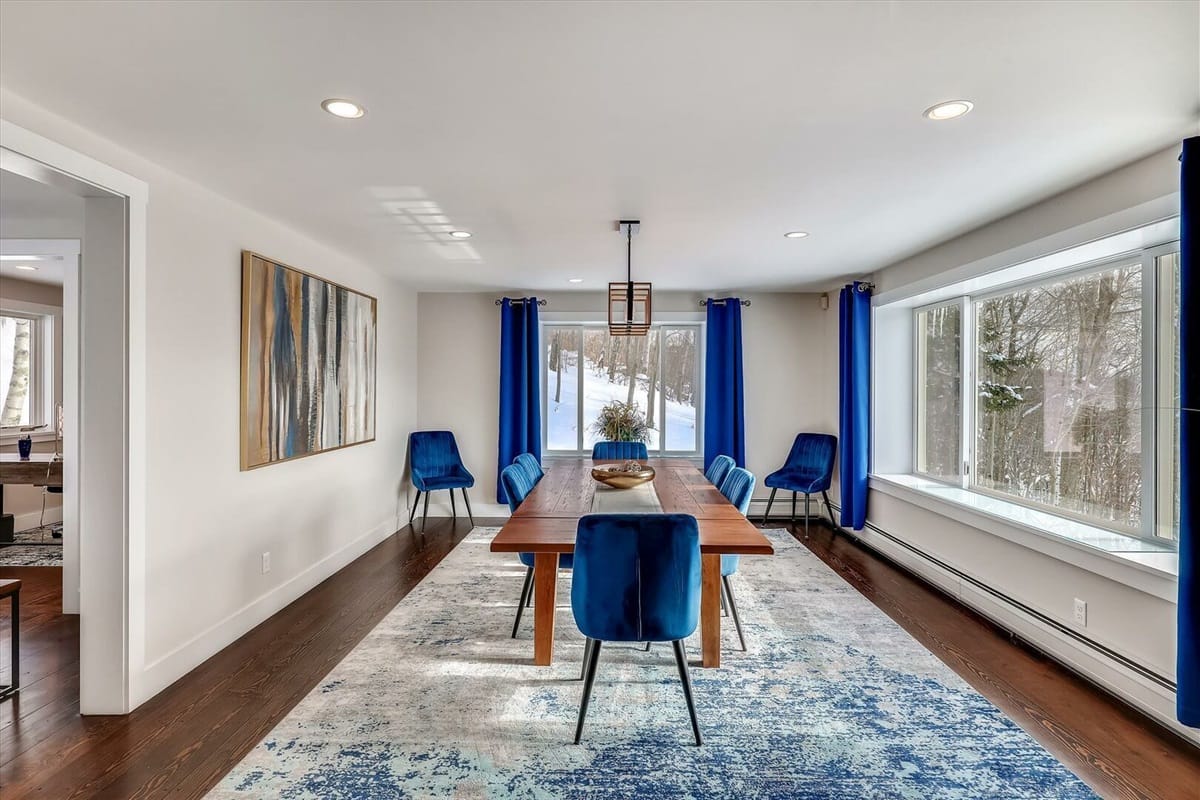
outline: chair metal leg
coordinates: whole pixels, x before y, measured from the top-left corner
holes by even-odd
[[[584,724],[597,669],[602,642],[598,640],[590,640],[592,644],[588,659],[585,665],[584,682],[584,689],[580,707],[574,744],[580,744]]]
[[[805,493],[805,534],[807,539],[809,533],[809,521],[810,497],[809,493]]]
[[[729,576],[722,576],[723,594],[727,599],[731,615],[732,615],[742,651],[747,651],[747,648],[733,591]]]
[[[586,678],[587,666],[590,660],[590,657],[593,646],[593,640],[588,637],[585,641],[585,648],[583,658],[581,665],[581,671],[580,680],[584,680]]]
[[[792,494],[791,517],[791,521],[794,525],[795,522],[797,496],[797,492],[793,491]]]
[[[763,521],[765,524],[768,520],[770,511],[777,492],[777,488],[772,488],[768,501],[768,505],[763,517]]]
[[[676,639],[673,643],[675,655],[694,734],[697,746],[702,746],[702,738],[697,718],[692,690],[692,686],[686,656],[684,642]]]
[[[530,593],[526,602],[525,607],[528,608],[532,607],[534,598],[533,589],[536,579],[535,577],[531,577],[531,581],[530,586],[531,586]]]
[[[649,652],[651,649],[652,642],[648,641],[646,643],[645,652]]]
[[[418,489],[416,496],[413,501],[410,512],[409,525],[411,526],[415,517],[415,513],[420,501],[422,492]]]
[[[452,509],[452,519],[455,520],[457,519],[457,515],[455,498],[453,489],[450,489],[449,492]]]
[[[426,529],[429,499],[431,492],[427,491],[425,494],[423,511],[423,515],[421,532],[424,533]]]
[[[471,508],[466,488],[463,488],[462,490],[464,501],[467,511],[470,522],[473,528],[475,525],[473,518],[473,514]]]
[[[835,522],[830,502],[828,496],[827,491],[823,490],[822,493],[830,519],[831,525],[836,533],[838,527],[836,522]]]
[[[726,598],[724,593],[722,590],[721,599],[721,604],[722,616],[728,616],[728,607],[726,602]]]
[[[516,639],[524,608],[532,593],[533,575],[534,571],[532,567],[528,567],[524,580],[520,600],[517,607],[516,617],[512,631],[512,638]]]

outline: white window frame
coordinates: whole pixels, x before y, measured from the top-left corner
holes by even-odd
[[[1177,241],[1111,256],[1044,272],[1037,276],[998,285],[974,294],[963,294],[912,307],[910,313],[912,332],[912,435],[911,474],[924,480],[957,486],[965,490],[1162,545],[1175,545],[1173,522],[1173,438],[1169,421],[1173,412],[1169,402],[1160,403],[1164,391],[1173,392],[1172,374],[1162,375],[1162,365],[1173,358],[1173,350],[1162,349],[1175,343],[1170,311],[1173,295],[1170,285],[1160,288],[1158,257],[1180,250]],[[977,384],[976,313],[978,303],[1018,291],[1040,287],[1135,263],[1142,268],[1142,359],[1141,382],[1142,406],[1142,486],[1141,523],[1136,529],[974,484],[976,466],[975,425],[978,414],[975,388]],[[962,431],[960,445],[963,461],[959,482],[943,478],[918,471],[922,385],[921,332],[918,322],[920,312],[956,303],[960,304],[961,342]],[[1163,489],[1164,475],[1168,486]]]
[[[543,456],[550,458],[559,457],[589,457],[591,450],[584,447],[585,432],[584,401],[583,337],[585,331],[607,331],[607,323],[593,320],[582,321],[553,319],[548,317],[539,320],[539,366],[541,378],[541,440]],[[546,328],[573,328],[577,330],[577,349],[580,361],[577,370],[576,404],[577,428],[577,446],[575,450],[548,449],[548,355],[546,346]],[[662,376],[662,361],[664,349],[661,345],[662,331],[686,328],[694,329],[696,342],[694,395],[696,399],[696,451],[674,451],[664,449],[667,437],[665,428],[666,396],[660,389],[657,401],[659,418],[664,424],[659,449],[649,451],[650,457],[702,459],[704,451],[704,374],[706,330],[704,321],[688,320],[665,320],[652,323],[651,327],[660,333],[658,376]]]
[[[54,415],[55,395],[55,320],[62,312],[61,308],[12,299],[3,299],[0,303],[0,315],[29,319],[31,323],[31,355],[29,399],[30,419],[26,425],[0,428],[0,440],[14,440],[28,434],[37,439],[52,439],[56,436]]]

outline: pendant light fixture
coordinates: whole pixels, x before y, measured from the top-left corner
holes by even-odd
[[[627,280],[623,282],[610,282],[608,294],[608,312],[609,334],[615,336],[644,336],[648,334],[651,322],[651,307],[652,285],[648,282],[636,282],[632,281],[631,264],[632,236],[640,230],[640,220],[622,220],[617,223],[617,230],[627,237]]]

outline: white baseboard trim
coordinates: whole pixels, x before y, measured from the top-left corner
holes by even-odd
[[[40,506],[38,510],[14,515],[14,529],[18,532],[34,529],[38,527],[41,516]],[[61,522],[63,517],[61,505],[52,506],[48,505],[45,514],[45,524]]]
[[[131,700],[131,710],[145,702],[252,629],[309,591],[321,582],[387,538],[395,532],[395,520],[389,519],[313,564],[301,572],[251,601],[244,606],[164,655],[146,664],[135,682]]]
[[[471,504],[473,515],[476,519],[487,518],[508,518],[511,513],[507,504],[480,502],[472,497]],[[430,498],[428,514],[430,518],[453,517],[452,511],[447,495],[441,492]],[[467,518],[467,511],[461,500],[461,495],[457,495],[455,502],[458,517]],[[419,526],[423,511],[424,497],[417,506],[413,521],[414,525]],[[407,516],[401,522],[402,526],[407,523]],[[410,505],[405,511],[406,515],[412,509]]]
[[[983,590],[936,564],[870,529],[851,532],[857,540],[942,590],[1002,628],[1014,634],[1069,669],[1193,743],[1200,745],[1200,731],[1181,725],[1175,718],[1175,693],[1095,649],[1078,642],[1021,609]]]

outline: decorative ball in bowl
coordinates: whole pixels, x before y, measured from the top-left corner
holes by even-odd
[[[592,477],[598,482],[615,489],[629,489],[647,483],[655,478],[655,472],[653,468],[643,465],[636,461],[627,461],[621,464],[613,464],[596,467],[592,469]]]

